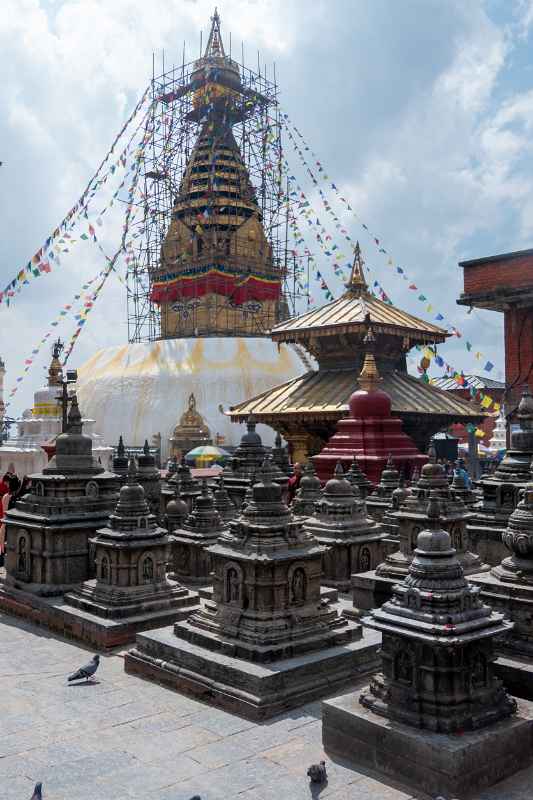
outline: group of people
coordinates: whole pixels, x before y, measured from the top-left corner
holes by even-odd
[[[3,519],[7,511],[14,506],[17,501],[22,495],[27,493],[29,485],[29,479],[26,475],[22,480],[14,473],[7,471],[0,480],[0,510],[1,514],[0,519],[0,566],[3,566],[5,555],[5,524]]]

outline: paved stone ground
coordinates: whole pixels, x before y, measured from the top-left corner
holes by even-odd
[[[321,759],[320,703],[313,703],[258,726],[124,673],[121,653],[103,656],[95,684],[67,685],[66,676],[88,660],[89,651],[15,619],[0,615],[0,800],[29,800],[36,780],[43,781],[45,800],[187,800],[197,793],[204,800],[390,800],[428,799],[398,785],[385,784],[368,774],[327,758],[330,783],[319,791],[312,792],[305,774],[307,766]],[[531,800],[533,767],[479,795],[475,800]]]

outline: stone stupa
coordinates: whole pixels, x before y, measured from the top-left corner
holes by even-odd
[[[391,454],[389,458],[381,474],[380,480],[374,490],[366,499],[366,505],[369,516],[380,523],[385,513],[392,507],[392,496],[394,491],[400,487],[400,472],[396,469]]]
[[[398,522],[398,547],[386,555],[384,560],[374,570],[362,575],[356,575],[352,581],[354,608],[365,612],[382,604],[392,596],[394,584],[404,579],[408,573],[416,545],[418,535],[428,524],[427,505],[431,491],[435,492],[441,504],[441,521],[444,528],[449,532],[459,560],[464,571],[468,575],[488,570],[489,566],[483,563],[479,555],[471,549],[466,522],[470,519],[470,514],[460,499],[454,498],[442,465],[433,460],[423,466],[420,477],[416,485],[411,487],[397,511],[390,513]]]
[[[213,494],[209,489],[205,480],[203,479],[201,493],[194,502],[193,509],[181,527],[174,529],[172,577],[190,584],[201,584],[210,582],[212,569],[212,558],[210,548],[225,531],[228,523],[222,520],[215,506]]]
[[[476,508],[468,526],[472,542],[485,561],[492,566],[497,566],[507,554],[503,541],[503,534],[507,527],[509,517],[518,504],[520,492],[531,479],[530,464],[533,454],[533,398],[527,388],[523,393],[517,410],[518,430],[511,432],[511,446],[493,474],[481,478],[478,483],[482,493],[482,500]]]
[[[374,490],[374,486],[371,481],[369,481],[365,473],[361,469],[357,461],[357,459],[354,454],[348,470],[346,473],[346,477],[352,486],[357,489],[362,499],[366,499]]]
[[[305,517],[310,516],[314,513],[316,502],[320,499],[322,487],[320,480],[316,475],[312,462],[309,462],[303,466],[303,472],[298,489],[291,505],[291,509],[294,514]]]
[[[533,493],[533,483],[528,483],[523,491],[522,499],[509,518],[507,527],[503,535],[503,543],[509,553],[498,566],[492,568],[489,573],[471,576],[469,580],[480,589],[482,598],[514,623],[512,634],[501,642],[499,649],[503,657],[497,663],[498,672],[517,696],[533,699]]]
[[[154,455],[150,453],[150,450],[147,439],[145,441],[142,454],[137,457],[137,480],[144,490],[146,499],[149,505],[151,513],[155,515],[159,514],[161,502],[161,475],[156,463]]]
[[[118,476],[119,482],[121,485],[125,483],[127,479],[129,462],[126,453],[122,435],[120,435],[118,444],[116,449],[116,453],[113,455],[112,464],[112,470],[114,474]]]
[[[246,491],[251,485],[255,475],[261,468],[267,453],[260,436],[256,431],[256,423],[251,415],[247,420],[246,425],[247,431],[243,436],[230,461],[224,468],[222,475],[225,486],[232,501],[239,511],[245,499]],[[288,476],[280,471],[278,467],[273,465],[274,479],[285,491],[288,484]]]
[[[99,647],[115,647],[134,640],[136,632],[162,626],[183,618],[198,608],[198,596],[166,577],[166,570],[171,558],[172,536],[165,530],[157,526],[155,517],[151,512],[142,487],[138,482],[135,462],[130,460],[126,484],[120,489],[119,501],[108,525],[98,530],[92,541],[96,566],[96,578],[85,582],[78,588],[65,595],[65,603],[71,607],[72,625],[82,625],[85,632],[84,638]]]
[[[325,548],[322,557],[322,584],[346,592],[350,590],[352,573],[369,571],[380,562],[384,554],[382,543],[384,536],[381,526],[367,515],[366,504],[345,478],[340,461],[335,468],[334,477],[327,482],[315,507],[314,514],[304,521],[304,530]]]
[[[90,578],[92,573],[89,540],[106,522],[116,503],[119,486],[117,477],[96,463],[92,453],[92,438],[83,433],[83,426],[76,395],[73,395],[68,413],[67,430],[56,438],[55,455],[41,473],[31,475],[30,490],[5,514],[7,548],[6,567],[6,588],[42,596],[57,596]]]
[[[364,624],[382,633],[382,672],[376,674],[357,702],[352,694],[323,702],[323,742],[326,750],[423,789],[432,795],[461,796],[493,783],[525,766],[532,758],[529,703],[519,708],[526,716],[515,715],[517,704],[506,692],[493,670],[495,639],[507,634],[512,625],[480,600],[478,589],[467,582],[449,534],[441,525],[438,493],[433,491],[425,514],[429,525],[418,536],[416,549],[405,580],[395,586],[393,598],[364,619]]]
[[[199,697],[249,718],[262,719],[331,692],[333,688],[356,680],[361,674],[376,669],[376,640],[374,635],[363,639],[360,626],[342,619],[320,595],[321,560],[323,549],[303,528],[303,519],[293,516],[283,501],[271,462],[267,460],[253,489],[253,496],[242,515],[230,522],[230,528],[210,550],[213,560],[214,595],[201,611],[171,628],[138,635],[136,649],[125,655],[126,670]]]

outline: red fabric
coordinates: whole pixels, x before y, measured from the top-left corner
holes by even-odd
[[[0,479],[0,497],[2,497],[5,493],[9,491],[9,487],[7,483],[2,479],[1,481]]]
[[[163,283],[155,284],[152,289],[151,300],[157,303],[174,301],[179,299],[201,297],[209,293],[232,297],[235,303],[239,305],[248,300],[254,299],[260,301],[269,299],[276,300],[281,296],[281,284],[277,281],[265,281],[255,276],[251,276],[243,280],[241,276],[225,275],[219,272],[214,272],[194,279],[183,278],[167,284]]]

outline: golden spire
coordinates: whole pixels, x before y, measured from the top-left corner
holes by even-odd
[[[365,355],[363,365],[358,380],[359,389],[368,392],[374,391],[382,380],[378,370],[374,355],[375,341],[376,341],[370,325],[363,340],[363,344],[365,351]]]
[[[367,293],[368,289],[364,273],[364,264],[359,243],[357,240],[354,252],[354,259],[350,277],[346,287],[351,293],[361,295]]]
[[[220,19],[217,8],[215,7],[214,15],[211,19],[212,24],[210,33],[203,58],[216,57],[226,58],[226,57],[222,41],[220,27]]]

